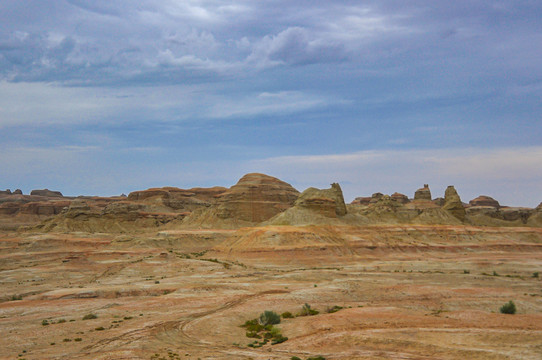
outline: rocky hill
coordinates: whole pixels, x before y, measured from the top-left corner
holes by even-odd
[[[127,232],[161,228],[166,230],[185,229],[232,229],[265,225],[337,225],[360,226],[372,224],[423,224],[532,227],[542,227],[542,205],[534,209],[502,206],[496,199],[482,195],[464,204],[454,186],[447,187],[444,197],[433,198],[428,184],[416,190],[412,199],[398,192],[391,195],[376,193],[369,197],[359,197],[349,204],[345,203],[340,185],[335,183],[327,189],[308,188],[301,193],[286,182],[266,174],[252,173],[244,176],[234,185],[229,188],[221,187],[181,189],[176,187],[166,187],[135,191],[126,196],[110,197],[64,197],[59,191],[43,190],[33,190],[30,195],[24,195],[19,189],[12,193],[9,189],[0,192],[0,228],[13,230],[21,226],[36,226],[47,231]]]

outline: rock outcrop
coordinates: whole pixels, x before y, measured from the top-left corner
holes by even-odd
[[[139,191],[135,191],[129,194],[128,201],[142,202],[151,205],[161,206],[177,210],[193,211],[201,207],[207,207],[216,202],[218,197],[228,190],[224,187],[202,188],[195,188],[186,190],[173,187],[165,187],[161,188],[155,188]]]
[[[353,205],[368,205],[371,201],[372,197],[357,197],[350,203]]]
[[[0,191],[0,195],[11,195],[12,193],[10,189],[6,189],[5,191],[1,190]]]
[[[308,209],[326,217],[334,217],[346,215],[347,211],[343,196],[342,190],[339,184],[333,183],[329,189],[308,188],[301,194],[295,203],[296,207]]]
[[[31,195],[37,196],[52,197],[63,197],[62,193],[58,191],[53,191],[48,189],[44,189],[42,190],[32,190],[30,194]]]
[[[430,190],[428,185],[424,183],[424,187],[417,190],[416,191],[414,196],[414,200],[424,200],[431,201],[432,198]]]
[[[410,202],[410,201],[406,195],[396,192],[391,195],[391,199],[395,200],[396,201],[401,204],[406,204]]]
[[[264,174],[252,173],[244,176],[232,187],[218,198],[216,213],[219,218],[224,219],[236,219],[249,222],[257,223],[265,221],[293,206],[299,194],[299,192],[289,184],[278,179]]]
[[[499,202],[491,197],[483,195],[469,201],[469,205],[472,206],[487,206],[494,207],[498,209],[500,206]]]
[[[17,189],[11,194],[16,195],[23,195],[23,193],[21,189]]]
[[[454,216],[463,222],[465,220],[466,212],[464,207],[458,194],[456,190],[453,186],[448,186],[445,192],[444,204],[443,209],[448,211]]]

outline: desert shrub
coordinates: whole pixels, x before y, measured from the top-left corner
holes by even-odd
[[[85,315],[82,319],[83,320],[95,319],[99,317],[95,314],[91,314],[93,313]]]
[[[252,319],[254,320],[249,320],[245,322],[246,323],[241,326],[245,328],[246,328],[248,332],[259,332],[263,330],[264,330],[264,326],[259,323],[257,319]]]
[[[281,317],[285,319],[289,318],[293,318],[294,317],[292,313],[287,311],[287,312],[282,313],[281,316]]]
[[[302,359],[296,356],[293,356],[289,359],[294,360],[302,360]]]
[[[260,336],[257,332],[251,331],[247,331],[246,333],[246,337],[251,338],[255,338],[259,339],[261,338],[261,334]]]
[[[106,329],[102,326],[95,328],[96,331],[102,331]]]
[[[284,342],[288,340],[288,338],[283,336],[280,334],[277,336],[273,337],[271,344],[273,345],[278,344]]]
[[[317,310],[310,308],[312,307],[308,304],[306,302],[303,306],[301,311],[299,315],[302,316],[304,316],[315,315],[319,313]]]
[[[315,357],[310,357],[306,359],[308,360],[326,360],[325,357],[321,356],[317,356]]]
[[[64,342],[71,342],[72,340],[68,338],[64,338],[63,341]]]
[[[466,274],[470,274],[470,270],[463,270],[463,273]]]
[[[265,310],[260,316],[259,319],[259,323],[265,326],[266,325],[270,325],[279,324],[280,322],[280,315],[272,311]]]
[[[500,312],[504,314],[515,314],[516,312],[516,307],[513,301],[511,299],[509,302],[505,304],[500,308]]]
[[[64,323],[67,321],[64,319],[61,319],[57,320],[57,323]]]
[[[330,307],[332,308],[328,307],[326,311],[328,312],[326,313],[334,313],[342,309],[343,309],[343,307],[335,305],[336,306]]]
[[[82,341],[82,338],[75,338],[74,341],[78,342]]]
[[[40,323],[44,326],[50,325],[49,324],[48,320],[42,320],[42,323]]]
[[[22,300],[22,295],[12,295],[11,298],[12,301]]]
[[[539,272],[534,272],[532,276],[534,278],[539,278]]]

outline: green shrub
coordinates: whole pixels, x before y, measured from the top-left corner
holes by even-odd
[[[302,360],[302,359],[296,356],[293,356],[289,359],[294,360]]]
[[[106,329],[102,326],[95,328],[96,331],[102,331]]]
[[[67,321],[64,319],[61,319],[57,320],[57,323],[64,323]]]
[[[82,319],[83,320],[95,319],[99,317],[98,316],[94,314],[89,314],[85,315]]]
[[[327,360],[322,356],[319,356],[315,357],[310,357],[306,359],[308,360]]]
[[[11,298],[12,301],[22,300],[22,295],[12,295]]]
[[[266,325],[270,325],[279,324],[280,322],[280,315],[272,311],[265,310],[260,316],[259,319],[259,323],[265,326]]]
[[[334,313],[342,309],[343,309],[343,307],[335,305],[336,306],[334,306],[330,308],[328,306],[327,310],[327,313]]]
[[[64,342],[71,342],[72,340],[68,338],[64,338],[63,341]]]
[[[287,312],[282,313],[281,316],[281,317],[285,319],[290,318],[294,318],[293,314],[292,313],[287,311]]]
[[[40,323],[44,326],[50,325],[49,324],[48,320],[42,320],[42,323]]]
[[[505,304],[500,308],[500,312],[504,314],[515,314],[516,312],[516,307],[513,301],[511,299],[509,302]]]
[[[532,276],[534,278],[539,278],[539,272],[534,272]]]
[[[299,315],[302,316],[304,316],[315,315],[319,313],[317,310],[310,308],[312,307],[308,304],[306,302],[303,306],[301,311]]]
[[[82,338],[75,338],[74,341],[78,342],[82,341]]]

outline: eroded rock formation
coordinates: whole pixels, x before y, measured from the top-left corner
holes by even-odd
[[[454,216],[463,222],[465,220],[466,212],[464,207],[458,194],[456,190],[453,186],[448,186],[445,192],[445,195],[443,209],[448,211]]]
[[[291,207],[297,199],[299,192],[289,184],[274,177],[263,174],[256,173],[252,173],[244,176],[232,187],[218,198],[216,213],[219,218],[224,219],[238,219],[242,221],[253,222],[257,223],[268,220],[277,214]]]
[[[469,201],[469,205],[474,206],[488,206],[497,208],[501,208],[499,202],[491,197],[483,195]]]
[[[295,203],[295,207],[305,208],[327,217],[334,217],[346,215],[347,211],[343,196],[342,190],[339,184],[333,183],[329,189],[308,188],[301,194]]]
[[[58,191],[54,191],[47,189],[43,189],[41,190],[32,190],[30,194],[31,195],[37,196],[52,197],[63,197],[62,193]]]
[[[414,196],[414,200],[426,200],[431,201],[432,197],[431,196],[431,192],[429,188],[428,184],[424,184],[424,187],[417,190],[416,191]]]

